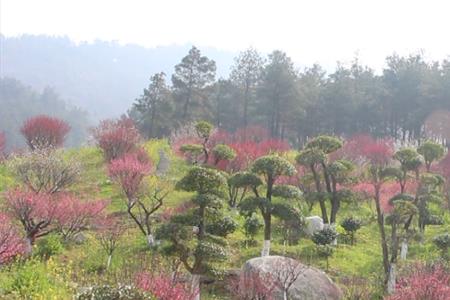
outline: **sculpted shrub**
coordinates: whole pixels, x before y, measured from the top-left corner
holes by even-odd
[[[138,129],[135,126],[134,122],[129,118],[122,117],[122,118],[115,120],[105,120],[100,123],[99,126],[93,129],[93,136],[97,144],[102,150],[105,158],[108,162],[114,159],[116,159],[127,153],[133,152],[136,148],[141,139]]]
[[[40,115],[28,119],[22,126],[20,130],[25,139],[27,144],[31,150],[45,149],[50,148],[54,148],[62,146],[65,139],[70,130],[70,126],[64,121],[59,119],[44,115]]]

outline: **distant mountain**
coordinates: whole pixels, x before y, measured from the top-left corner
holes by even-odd
[[[53,88],[73,105],[89,111],[93,120],[121,115],[126,111],[147,85],[150,77],[153,73],[163,71],[170,76],[174,67],[187,53],[191,45],[148,48],[135,45],[121,45],[115,42],[96,41],[92,43],[75,44],[68,37],[56,37],[23,35],[25,36],[7,38],[0,35],[0,77],[13,77],[41,92],[47,85]],[[218,70],[218,77],[227,76],[234,57],[236,53],[221,51],[211,48],[200,48],[203,54],[216,61]]]

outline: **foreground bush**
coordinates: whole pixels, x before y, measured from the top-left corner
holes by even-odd
[[[149,292],[155,296],[159,300],[185,300],[194,299],[195,295],[191,294],[188,287],[181,283],[174,282],[169,276],[163,275],[154,275],[146,273],[142,273],[137,276],[137,286],[143,290]]]
[[[440,265],[429,266],[418,264],[412,266],[412,271],[406,276],[398,280],[395,293],[386,299],[389,300],[423,300],[427,299],[434,300],[446,300],[450,299],[450,274],[449,270]]]
[[[86,288],[78,294],[76,295],[75,299],[80,300],[154,300],[158,299],[145,292],[141,291],[135,287],[130,285],[120,285],[118,286],[102,285],[100,286],[95,286]]]

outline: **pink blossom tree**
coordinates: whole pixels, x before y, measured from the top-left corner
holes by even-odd
[[[153,295],[160,300],[190,300],[195,298],[198,292],[198,291],[191,292],[189,287],[182,283],[174,281],[171,277],[164,274],[152,274],[144,272],[139,274],[136,279],[136,285],[143,290],[149,292]]]
[[[107,270],[110,266],[113,254],[117,247],[120,239],[125,232],[126,228],[120,218],[114,215],[110,214],[111,215],[102,216],[95,221],[96,227],[96,237],[104,251],[105,251],[108,257],[106,265]]]
[[[21,237],[9,218],[6,214],[0,214],[0,266],[6,263],[16,256],[25,253],[25,245],[24,241]]]
[[[26,234],[26,239],[29,245],[33,245],[36,239],[46,235],[53,231],[55,227],[51,226],[58,212],[58,208],[57,201],[47,194],[37,194],[33,192],[23,191],[18,189],[8,191],[5,198],[6,202],[5,204],[7,213],[21,223]]]
[[[61,234],[65,241],[68,241],[72,239],[83,230],[87,229],[95,220],[97,218],[101,217],[101,214],[109,202],[103,200],[89,201],[84,201],[70,194],[62,194],[58,195],[57,204],[58,208],[55,217],[55,222],[56,230]]]
[[[154,245],[153,226],[153,222],[152,218],[155,213],[163,204],[163,202],[168,193],[164,188],[158,187],[154,187],[150,192],[150,187],[143,182],[144,178],[150,174],[152,168],[149,160],[144,161],[135,153],[130,153],[124,155],[120,158],[114,160],[109,164],[108,169],[109,175],[119,186],[126,198],[127,211],[142,233],[146,236],[149,246]]]
[[[134,151],[141,139],[141,136],[132,119],[124,117],[116,120],[103,120],[92,132],[94,138],[97,144],[102,150],[105,158],[108,162],[114,159],[116,159],[127,153]]]

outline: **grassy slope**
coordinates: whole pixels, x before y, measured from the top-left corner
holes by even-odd
[[[42,274],[49,273],[52,277],[51,281],[60,292],[55,293],[54,299],[65,297],[77,286],[118,280],[122,281],[131,280],[136,270],[147,269],[154,263],[164,263],[164,261],[157,261],[147,249],[144,239],[130,222],[130,227],[113,258],[111,269],[105,273],[103,269],[106,257],[96,240],[89,232],[85,233],[87,241],[80,245],[67,245],[60,254],[52,258],[50,266],[39,262],[33,268],[43,268]],[[373,205],[369,203],[344,204],[339,215],[340,219],[349,216],[359,217],[367,223],[357,234],[357,244],[353,246],[340,243],[329,262],[328,274],[339,283],[345,276],[355,276],[367,278],[374,283],[378,282],[381,271],[381,255],[378,232]],[[72,191],[91,199],[110,199],[111,203],[107,209],[111,212],[125,211],[125,205],[118,189],[109,181],[100,151],[87,147],[71,151],[67,154],[83,163],[83,174],[79,183],[72,187]],[[326,269],[326,261],[315,254],[315,246],[309,239],[303,238],[297,246],[282,247],[280,237],[275,233],[272,253],[295,257],[307,264]],[[428,226],[423,244],[415,241],[410,247],[408,260],[427,260],[439,257],[438,250],[432,245],[431,240],[437,233],[449,232],[450,216],[447,210],[445,214],[446,226]],[[248,248],[244,247],[244,234],[239,230],[227,238],[230,242],[230,257],[226,268],[239,268],[245,260],[259,255],[261,246],[260,242]],[[169,153],[169,148],[166,141],[151,141],[146,143],[145,147],[156,167],[159,158],[158,149],[166,150],[171,160],[171,166],[167,176],[168,180],[173,183],[185,173],[188,167],[183,161]],[[13,177],[8,173],[5,166],[0,166],[0,192],[15,184]],[[165,206],[172,207],[189,198],[189,193],[175,191],[170,194]],[[14,276],[9,275],[16,270],[3,269],[0,273],[0,292],[2,286],[7,286]],[[208,291],[202,295],[208,299],[227,299],[219,295],[215,296]],[[52,299],[51,293],[47,293],[42,299]],[[317,206],[312,214],[319,214]],[[76,285],[66,283],[67,281],[76,282]],[[262,241],[262,234],[256,240]]]

